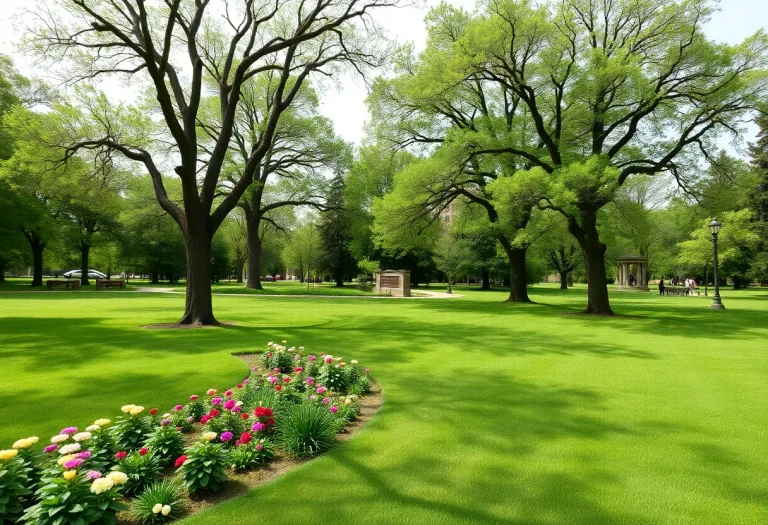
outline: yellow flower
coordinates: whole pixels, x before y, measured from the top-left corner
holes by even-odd
[[[216,438],[218,433],[210,431],[202,434],[202,436],[201,436],[203,440],[209,442]]]
[[[169,505],[164,505],[161,510],[161,512],[163,516],[167,516],[170,514],[171,510],[171,506]]]
[[[68,470],[63,473],[63,477],[67,480],[71,480],[75,478],[77,474],[77,470]]]
[[[152,511],[154,514],[158,514],[162,511],[163,505],[160,503],[158,503],[153,506]]]
[[[61,466],[65,463],[77,457],[73,454],[68,454],[66,455],[65,455],[60,458],[59,459],[57,463]]]
[[[91,432],[95,432],[100,430],[101,428],[98,424],[94,424],[89,426],[86,428],[86,431]]]
[[[106,478],[111,480],[115,485],[122,485],[128,481],[128,477],[125,473],[118,471],[113,471],[107,474]]]
[[[94,422],[94,425],[97,425],[101,427],[108,425],[112,422],[111,421],[110,419],[101,418],[103,419],[99,419]]]
[[[346,399],[345,400],[345,405],[350,405],[352,402],[352,400],[348,398]]]
[[[130,413],[131,410],[136,407],[136,405],[130,404],[122,407],[121,406],[121,411],[125,413]]]
[[[13,458],[17,456],[18,454],[18,450],[14,449],[10,449],[12,450],[0,450],[0,460],[8,460]]]
[[[17,441],[13,445],[13,449],[25,449],[30,447],[39,441],[39,437],[28,437],[30,438],[21,439]]]
[[[144,411],[144,407],[138,406],[134,406],[130,411],[130,415],[134,416],[139,414]]]
[[[91,485],[90,491],[95,494],[100,494],[109,490],[114,486],[114,481],[108,477],[103,477],[101,478],[95,479]]]

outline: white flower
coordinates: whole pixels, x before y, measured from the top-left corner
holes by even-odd
[[[164,506],[160,503],[156,503],[152,509],[152,512],[155,514],[159,514],[161,511],[163,507]]]
[[[357,365],[358,363],[358,361],[356,360],[351,360],[350,363],[354,365]]]
[[[91,425],[86,428],[86,431],[91,432],[95,432],[100,430],[102,428],[97,424],[93,424],[95,425]]]
[[[91,485],[90,491],[95,494],[100,494],[109,490],[114,486],[114,481],[109,477],[103,477],[94,480]]]
[[[81,445],[78,443],[73,443],[64,446],[59,449],[59,453],[63,455],[65,455],[72,454],[81,450]]]
[[[352,402],[352,400],[348,398],[345,401],[345,405],[350,405]]]
[[[53,436],[51,439],[51,443],[57,444],[65,441],[69,439],[70,436],[67,434],[61,434],[59,435]]]
[[[107,474],[106,478],[111,480],[115,485],[122,485],[128,481],[128,477],[125,473],[118,471],[113,471]]]
[[[240,407],[244,404],[243,403],[242,401],[237,401],[235,404],[235,406]]]
[[[163,506],[162,507],[161,512],[163,516],[167,516],[170,514],[171,510],[171,506],[169,505],[165,505]]]
[[[171,418],[171,414],[170,413],[166,413],[161,416],[163,420],[164,419],[168,419]]]
[[[267,347],[271,347],[274,343],[270,341],[267,345],[269,346]]]
[[[74,435],[73,438],[74,441],[79,442],[85,441],[91,438],[92,434],[89,432],[81,432],[79,433]]]

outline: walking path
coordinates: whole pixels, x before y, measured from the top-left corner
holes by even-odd
[[[240,293],[214,293],[212,295],[221,296],[240,297],[244,296],[267,297],[273,297],[292,298],[290,297],[305,298],[309,297],[318,298],[362,298],[385,299],[391,299],[394,297],[383,295],[332,295],[310,294],[262,294]],[[448,294],[444,292],[439,292],[419,289],[411,292],[417,294],[410,297],[398,299],[428,299],[443,298],[447,299],[464,297],[463,295],[454,293]],[[177,294],[185,294],[185,292],[171,288],[149,287],[140,287],[135,290],[137,292],[162,293]]]

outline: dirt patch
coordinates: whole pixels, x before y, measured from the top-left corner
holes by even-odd
[[[185,495],[182,500],[184,508],[183,518],[209,508],[221,502],[241,495],[252,489],[270,482],[282,475],[314,459],[295,459],[282,455],[277,450],[274,459],[266,465],[257,469],[237,472],[231,470],[227,472],[229,479],[218,492],[190,497]],[[336,436],[340,442],[347,440],[370,420],[382,406],[383,398],[379,385],[374,382],[371,394],[359,398],[360,412],[359,417],[354,421],[348,424],[344,431]],[[256,366],[259,362],[260,353],[234,354],[251,366]],[[139,525],[138,521],[133,518],[129,511],[125,511],[118,514],[118,523],[126,525]],[[186,445],[191,445],[196,439],[202,430],[202,426],[196,422],[192,432],[185,434]],[[164,472],[164,476],[173,476],[175,469],[171,468]]]
[[[215,325],[205,325],[196,323],[194,324],[186,324],[172,323],[156,324],[144,325],[139,328],[150,330],[154,330],[167,329],[171,330],[182,329],[200,329],[223,328],[239,326],[233,322],[221,322]]]

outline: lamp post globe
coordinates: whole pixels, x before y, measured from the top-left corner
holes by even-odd
[[[719,310],[726,309],[722,303],[719,291],[718,264],[718,235],[721,229],[722,225],[715,217],[708,226],[713,238],[713,247],[714,251],[713,258],[714,282],[715,292],[713,302],[710,307],[712,309]]]

